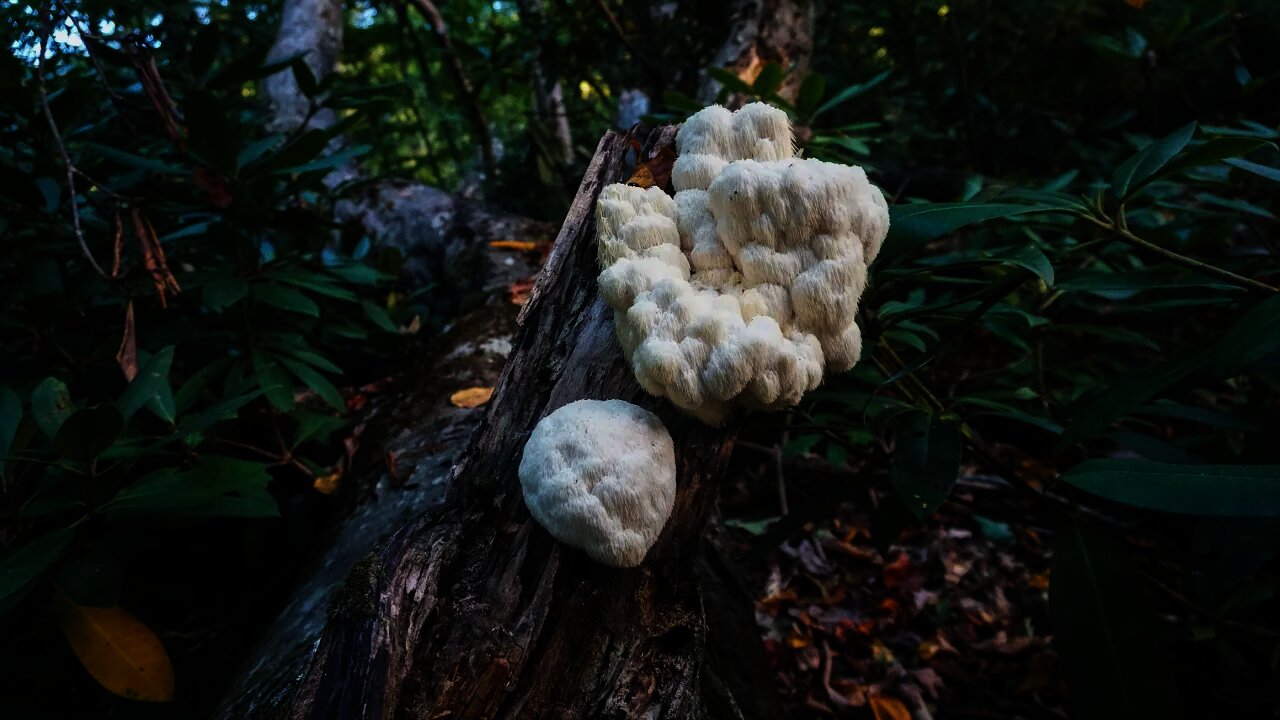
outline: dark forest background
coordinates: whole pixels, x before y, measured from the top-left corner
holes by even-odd
[[[891,231],[860,309],[864,360],[786,413],[748,417],[720,505],[712,543],[729,558],[785,709],[796,717],[954,718],[1275,717],[1280,714],[1280,446],[1280,51],[1280,5],[1270,0],[1071,0],[872,3],[390,0],[351,2],[4,2],[0,18],[9,50],[0,57],[0,716],[18,718],[208,717],[233,694],[274,618],[349,516],[390,493],[410,493],[384,535],[439,496],[398,447],[426,405],[389,409],[440,369],[422,359],[464,336],[478,308],[518,309],[603,132],[678,121],[706,103],[763,100],[787,110],[805,156],[863,166],[893,205]],[[492,367],[422,399],[462,415],[482,413]],[[330,7],[328,56],[289,44],[315,28],[285,8]],[[758,38],[747,52],[733,40],[751,13]],[[439,438],[417,437],[412,457],[430,457]],[[361,601],[335,593],[328,613]]]

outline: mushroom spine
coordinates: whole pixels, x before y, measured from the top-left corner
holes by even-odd
[[[597,562],[616,567],[634,567],[641,563],[671,514],[676,493],[674,444],[669,433],[656,415],[628,402],[617,400],[578,400],[556,410],[538,422],[524,448],[518,472],[526,504],[535,520],[559,541],[580,549]]]
[[[641,386],[704,421],[720,425],[734,406],[771,410],[791,406],[822,381],[825,368],[843,372],[858,362],[862,338],[855,321],[856,307],[867,282],[867,269],[878,253],[889,223],[887,202],[861,168],[795,157],[790,123],[783,111],[755,102],[735,112],[713,105],[691,116],[677,133],[678,156],[673,169],[674,199],[655,186],[645,189],[614,183],[603,190],[597,204],[598,255],[602,271],[597,281],[605,301],[613,309],[619,342]]]

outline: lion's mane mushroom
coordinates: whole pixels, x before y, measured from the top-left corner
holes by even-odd
[[[555,538],[579,549],[598,562],[617,567],[637,567],[657,539],[672,510],[676,491],[674,446],[671,437],[657,416],[624,400],[579,400],[557,409],[539,422],[526,443],[519,469],[524,499],[533,517]]]
[[[861,353],[861,336],[854,317],[871,265],[888,230],[888,203],[860,168],[795,157],[791,128],[784,112],[756,102],[734,113],[720,106],[707,107],[690,117],[677,134],[678,157],[673,170],[674,199],[655,186],[645,189],[619,184],[604,188],[597,205],[598,253],[602,270],[598,282],[606,303],[614,310],[618,338],[641,386],[708,423],[720,424],[734,404],[766,410],[791,406],[821,382],[826,367],[839,372],[854,366]]]

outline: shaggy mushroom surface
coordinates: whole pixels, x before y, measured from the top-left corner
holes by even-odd
[[[784,112],[756,102],[734,113],[720,106],[707,107],[689,118],[676,135],[678,156],[673,169],[674,199],[657,187],[641,188],[616,183],[605,188],[597,203],[598,254],[602,270],[598,282],[604,299],[613,310],[618,338],[641,386],[707,423],[720,425],[735,406],[769,410],[791,406],[822,382],[824,370],[845,371],[861,356],[861,336],[854,317],[872,263],[888,230],[888,204],[861,168],[795,157],[791,127]]]
[[[538,422],[525,446],[518,472],[525,501],[533,517],[556,539],[581,550],[598,562],[617,567],[639,566],[671,514],[676,492],[674,442],[657,415],[628,402],[615,400],[579,400],[556,410]]]

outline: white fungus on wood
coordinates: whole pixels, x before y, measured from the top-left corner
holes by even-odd
[[[858,301],[866,285],[867,271],[888,231],[888,203],[860,168],[795,157],[790,123],[783,111],[755,102],[734,113],[720,106],[707,107],[686,120],[677,135],[678,156],[673,169],[674,199],[660,189],[614,184],[603,189],[597,204],[598,253],[602,271],[598,280],[604,299],[614,311],[618,338],[641,386],[707,423],[721,424],[733,406],[773,410],[794,405],[821,382],[825,367],[838,372],[854,366],[861,353],[861,334],[854,320]]]
[[[616,400],[579,400],[556,410],[538,422],[524,448],[519,471],[524,499],[533,517],[556,539],[580,549],[597,562],[617,567],[637,567],[660,534],[672,510],[676,493],[674,444],[658,416],[631,403]]]

